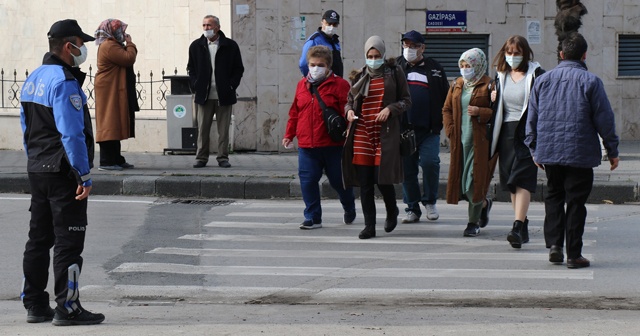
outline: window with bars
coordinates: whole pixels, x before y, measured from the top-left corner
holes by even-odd
[[[621,35],[618,36],[618,76],[622,77],[629,76],[640,76],[640,35]]]

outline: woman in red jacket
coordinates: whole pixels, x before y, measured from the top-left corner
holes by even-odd
[[[356,217],[354,196],[352,188],[344,188],[342,182],[341,161],[343,142],[334,142],[329,136],[324,120],[322,110],[316,96],[310,91],[318,92],[326,106],[342,112],[347,100],[347,95],[350,87],[347,81],[336,75],[331,71],[332,61],[332,54],[327,46],[315,46],[310,48],[306,56],[309,69],[308,75],[300,80],[297,85],[295,97],[289,112],[289,118],[282,143],[285,148],[290,148],[294,137],[298,137],[299,157],[299,175],[302,194],[305,203],[304,220],[300,226],[301,229],[314,229],[322,227],[322,211],[320,203],[320,195],[319,182],[324,170],[331,185],[338,194],[344,211],[344,224],[351,224]]]

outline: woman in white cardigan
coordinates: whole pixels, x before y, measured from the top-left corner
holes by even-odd
[[[532,61],[533,53],[526,39],[518,35],[514,35],[507,40],[494,58],[493,64],[496,68],[497,74],[491,97],[494,104],[494,114],[492,138],[490,156],[499,151],[499,169],[501,190],[510,192],[512,204],[515,214],[515,219],[512,230],[508,234],[507,239],[513,248],[521,248],[522,244],[529,241],[527,214],[532,193],[536,192],[537,178],[537,168],[532,159],[528,148],[524,143],[528,101],[534,78],[545,72],[538,63]]]

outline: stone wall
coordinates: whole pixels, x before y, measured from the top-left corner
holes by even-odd
[[[509,35],[516,34],[526,36],[526,20],[539,20],[542,24],[542,44],[532,45],[536,59],[547,70],[557,65],[555,53],[557,43],[552,22],[556,13],[555,0],[487,0],[479,1],[457,0],[149,0],[132,1],[112,0],[78,1],[0,1],[0,32],[4,38],[0,40],[0,67],[6,69],[35,69],[46,49],[46,33],[52,21],[70,17],[76,18],[85,30],[92,32],[101,20],[115,16],[130,24],[128,31],[139,46],[140,56],[135,68],[147,74],[150,70],[157,74],[163,67],[170,73],[176,66],[179,74],[185,74],[188,44],[201,34],[201,20],[204,14],[212,13],[221,17],[222,29],[240,44],[245,71],[239,90],[239,102],[234,108],[235,150],[285,151],[280,144],[288,117],[288,112],[300,74],[297,65],[304,39],[300,35],[310,36],[320,24],[322,12],[332,8],[342,16],[338,33],[341,37],[346,73],[364,64],[364,41],[371,35],[381,35],[386,42],[388,57],[400,54],[400,35],[409,30],[425,31],[425,10],[468,10],[468,33],[489,35],[489,58],[493,56]],[[590,12],[583,17],[584,26],[580,30],[590,43],[586,62],[590,70],[602,78],[616,115],[619,136],[624,140],[640,140],[640,114],[635,112],[640,104],[640,80],[636,78],[617,78],[617,34],[640,34],[640,3],[636,0],[582,0]],[[152,138],[127,140],[123,144],[129,151],[161,151],[166,143],[166,130],[161,111],[142,112],[140,125],[146,125],[142,133]],[[15,108],[0,110],[0,125],[17,133],[0,137],[0,148],[21,148],[20,141],[5,140],[19,138],[19,122]],[[95,64],[95,46],[89,46],[90,55],[87,64]],[[15,126],[6,126],[5,121]]]

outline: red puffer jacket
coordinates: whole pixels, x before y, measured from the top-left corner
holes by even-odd
[[[298,139],[298,147],[303,148],[310,148],[334,146],[342,146],[344,142],[335,142],[330,139],[324,120],[322,111],[315,95],[312,95],[309,89],[310,84],[305,77],[298,82],[295,97],[289,112],[289,117],[284,138],[292,140],[296,136]],[[321,83],[318,90],[326,106],[333,108],[344,116],[344,107],[347,101],[347,97],[350,86],[348,82],[342,78],[333,73]]]

